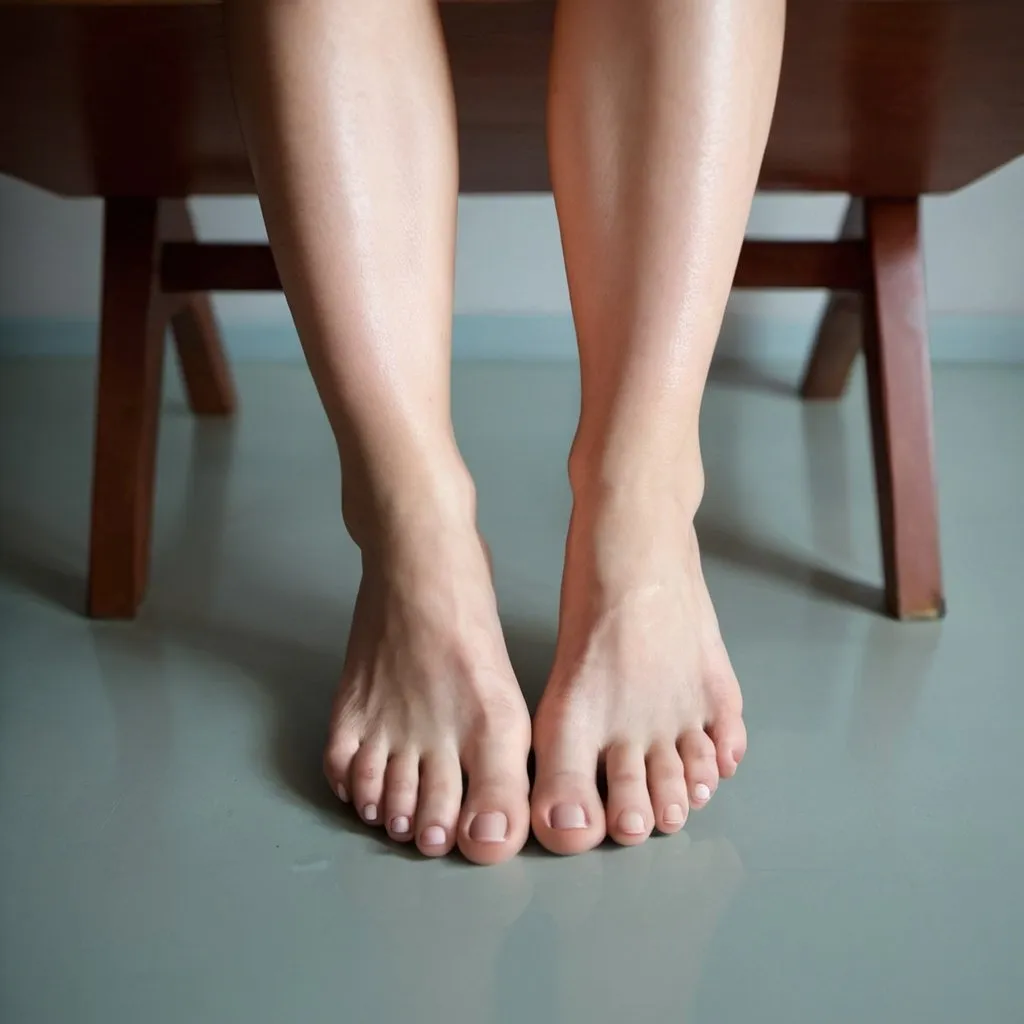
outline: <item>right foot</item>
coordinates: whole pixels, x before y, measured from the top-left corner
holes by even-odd
[[[740,689],[726,652],[701,568],[698,544],[688,516],[697,502],[630,488],[626,494],[578,492],[568,537],[557,650],[551,677],[534,720],[537,780],[532,797],[534,831],[542,845],[556,854],[580,853],[597,845],[607,835],[624,846],[642,843],[656,826],[664,834],[681,830],[690,809],[704,807],[721,778],[733,775],[747,747]],[[599,764],[607,778],[607,800],[602,804],[596,782]]]
[[[340,799],[351,802],[366,824],[384,827],[395,842],[414,842],[427,857],[448,854],[456,844],[473,863],[492,864],[507,860],[521,849],[529,833],[527,758],[531,739],[530,719],[503,641],[486,552],[470,516],[426,516],[419,510],[416,527],[407,521],[363,549],[364,574],[357,597],[344,670],[333,712],[324,764],[328,781]],[[469,781],[463,802],[463,776]]]

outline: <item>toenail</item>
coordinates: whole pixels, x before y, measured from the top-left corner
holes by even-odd
[[[410,822],[408,817],[404,816],[396,816],[391,823],[391,831],[400,835],[408,833],[410,828]]]
[[[446,838],[445,830],[442,827],[434,825],[425,829],[422,834],[422,841],[425,846],[439,846],[444,845]]]
[[[363,814],[366,821],[371,822],[375,822],[377,819],[378,810],[376,805],[372,804],[368,804],[364,808]]]
[[[710,789],[706,784],[700,783],[694,786],[694,798],[699,801],[703,802],[709,799],[711,795]]]
[[[349,796],[343,784],[339,783],[336,788],[336,793],[340,800],[346,803],[349,802]]]
[[[471,822],[468,830],[470,838],[479,842],[504,842],[508,833],[508,820],[506,814],[499,812],[486,812],[476,815]]]
[[[671,825],[680,824],[685,820],[685,815],[682,806],[678,804],[674,804],[667,807],[664,813],[664,822]]]
[[[618,823],[621,831],[626,834],[631,835],[637,835],[644,834],[647,830],[646,824],[641,813],[634,811],[625,811],[620,815]]]
[[[551,809],[550,816],[551,827],[560,830],[586,828],[588,824],[586,812],[582,806],[577,804],[560,804]]]

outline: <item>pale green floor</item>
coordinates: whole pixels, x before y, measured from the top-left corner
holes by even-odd
[[[357,560],[339,525],[337,471],[324,421],[302,368],[247,366],[238,371],[245,408],[235,425],[195,424],[172,387],[162,424],[153,592],[136,624],[92,624],[82,618],[93,384],[88,363],[13,362],[0,366],[0,1020],[24,1022],[385,1022],[838,1021],[1021,1022],[1024,927],[1022,760],[1024,625],[1024,372],[1004,369],[940,369],[935,380],[943,536],[950,615],[944,624],[899,626],[874,613],[879,576],[868,440],[859,385],[841,406],[804,408],[780,388],[724,378],[709,391],[704,421],[709,493],[701,518],[709,581],[747,698],[751,751],[739,775],[676,837],[560,861],[533,849],[496,871],[415,859],[341,814],[319,776],[319,745],[357,577]],[[525,688],[535,697],[551,655],[567,498],[563,465],[577,402],[574,367],[476,364],[455,369],[457,427],[478,485],[512,653]]]

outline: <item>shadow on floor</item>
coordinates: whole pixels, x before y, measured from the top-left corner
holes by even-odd
[[[792,381],[773,376],[746,361],[735,359],[722,358],[712,361],[708,379],[716,386],[792,398],[798,397],[799,392],[796,384]]]
[[[17,589],[34,595],[46,603],[60,607],[75,614],[86,614],[86,580],[80,564],[80,558],[63,537],[45,536],[37,519],[16,508],[9,508],[4,511],[0,525],[0,537],[11,539],[0,548],[0,580]]]
[[[881,615],[885,613],[884,593],[880,587],[846,577],[826,568],[809,563],[794,553],[770,547],[763,543],[703,521],[698,515],[697,530],[702,553],[706,557],[715,558],[753,573],[760,574],[809,591],[826,600],[864,609]]]
[[[773,546],[750,529],[733,525],[724,526],[706,501],[697,516],[697,528],[702,554],[742,569],[798,588],[828,601],[884,614],[885,602],[883,588],[848,577],[807,559],[806,555]],[[850,521],[851,495],[846,455],[845,422],[834,407],[801,405],[801,421],[813,549],[849,555],[852,549]],[[744,492],[741,482],[733,477],[743,462],[743,446],[747,440],[737,418],[735,405],[726,405],[731,412],[715,421],[715,447],[719,472],[715,479],[714,504],[720,509],[743,508]],[[770,377],[747,361],[721,360],[712,365],[710,379],[719,384],[784,395],[789,398],[799,397],[796,384]]]
[[[84,615],[87,607],[87,591],[85,578],[80,569],[54,563],[52,559],[34,556],[23,550],[6,552],[0,557],[0,578],[17,589],[29,593],[51,605],[57,606],[76,615]]]

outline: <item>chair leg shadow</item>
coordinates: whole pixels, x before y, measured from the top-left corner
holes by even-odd
[[[843,576],[830,569],[806,561],[794,553],[768,546],[751,538],[725,530],[715,525],[698,522],[697,529],[703,554],[754,573],[766,576],[811,592],[827,600],[883,614],[885,610],[884,592],[880,587]]]

